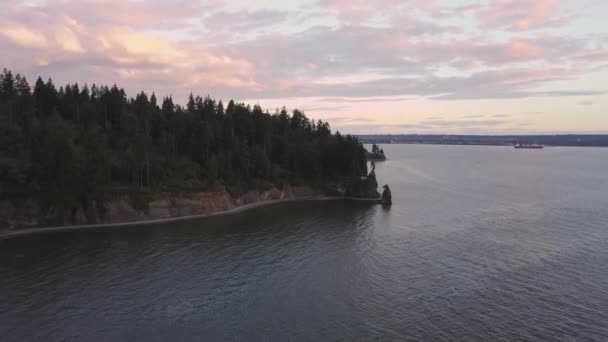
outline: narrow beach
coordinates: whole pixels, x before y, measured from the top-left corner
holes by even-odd
[[[127,227],[134,226],[151,225],[212,217],[237,214],[251,209],[283,203],[293,202],[314,201],[333,201],[337,200],[352,201],[377,202],[378,199],[355,198],[347,197],[335,197],[318,196],[307,198],[296,198],[269,200],[242,205],[231,209],[207,214],[181,216],[158,219],[144,220],[114,223],[89,224],[83,225],[51,226],[53,227],[18,228],[10,230],[0,231],[0,240],[20,237],[37,234],[43,234],[66,231],[77,230]]]

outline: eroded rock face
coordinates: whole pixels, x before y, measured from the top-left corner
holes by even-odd
[[[129,222],[197,215],[207,215],[232,209],[244,205],[266,201],[309,198],[323,195],[319,192],[307,186],[286,186],[282,189],[274,188],[263,191],[249,191],[235,199],[226,191],[200,192],[180,194],[160,193],[154,194],[151,199],[144,204],[143,208],[136,209],[127,195],[119,196],[102,204],[94,201],[86,208],[80,207],[61,211],[56,208],[48,208],[44,213],[33,199],[15,203],[8,201],[0,201],[0,229],[9,229],[42,226]]]
[[[260,202],[262,200],[260,194],[261,196],[260,192],[256,191],[248,191],[237,199],[236,198],[236,202],[238,205],[242,205]]]
[[[40,221],[44,219],[46,215],[42,215],[41,211],[38,205],[35,201],[30,199],[23,201],[18,201],[14,203],[7,201],[2,201],[0,204],[0,229],[8,229],[16,227],[33,227],[38,226]]]
[[[72,220],[73,224],[82,225],[82,224],[86,224],[89,222],[88,221],[84,208],[80,207],[78,208],[77,208],[74,215],[73,216]]]
[[[309,187],[303,186],[296,186],[292,187],[292,194],[293,198],[307,198],[312,197],[318,194],[318,193]]]
[[[148,205],[147,216],[152,219],[157,219],[168,218],[173,216],[174,208],[174,204],[170,200],[166,199],[157,199],[151,201]]]
[[[277,200],[282,199],[283,195],[284,195],[283,192],[275,188],[273,188],[268,191],[266,191],[264,200]]]
[[[106,212],[104,216],[101,217],[103,221],[112,223],[117,222],[124,222],[133,221],[137,220],[142,217],[142,213],[137,211],[129,202],[127,197],[124,196],[119,198],[112,200],[106,204]]]

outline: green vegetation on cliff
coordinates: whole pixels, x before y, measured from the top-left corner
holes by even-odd
[[[111,191],[202,190],[223,187],[247,188],[262,183],[281,183],[294,182],[350,184],[367,175],[366,152],[356,137],[331,132],[328,122],[309,120],[302,111],[294,110],[289,114],[284,108],[271,114],[261,108],[231,101],[226,105],[221,101],[190,95],[186,106],[175,105],[171,96],[158,101],[155,94],[140,93],[129,99],[124,90],[114,86],[68,84],[57,89],[50,78],[46,83],[39,77],[32,89],[25,78],[5,70],[0,76],[0,199],[43,198],[70,206],[82,205]]]

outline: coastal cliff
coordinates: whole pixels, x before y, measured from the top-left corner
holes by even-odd
[[[190,95],[186,107],[175,104],[171,96],[163,97],[160,102],[154,93],[139,92],[132,98],[119,86],[94,85],[81,87],[76,83],[67,84],[57,89],[50,78],[46,83],[39,77],[31,88],[24,76],[4,70],[0,76],[0,230],[36,227],[93,225],[153,221],[188,216],[202,216],[274,199],[300,199],[325,193],[332,197],[378,198],[376,181],[369,181],[365,148],[355,136],[333,132],[327,122],[309,119],[302,110],[294,109],[290,112],[284,107],[273,114],[257,105],[252,106],[230,100],[228,104],[205,97]],[[310,186],[307,191],[293,184]]]
[[[123,223],[193,216],[204,216],[231,210],[242,206],[269,201],[325,198],[323,193],[308,186],[296,186],[286,185],[281,189],[274,187],[264,190],[252,190],[239,194],[232,194],[227,190],[184,193],[167,193],[161,192],[148,195],[150,196],[118,195],[104,201],[93,201],[86,209],[82,206],[74,207],[68,210],[53,206],[43,208],[37,201],[30,199],[19,201],[0,201],[0,230],[10,230],[46,226],[67,226],[74,225]]]

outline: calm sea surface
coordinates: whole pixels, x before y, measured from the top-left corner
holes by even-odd
[[[379,206],[335,202],[293,203],[263,208],[233,216],[154,226],[67,232],[0,241],[0,341],[336,341],[374,340],[381,341],[608,341],[608,149],[584,148],[546,148],[542,150],[517,150],[507,147],[384,145],[389,161],[376,164],[380,184],[390,183],[395,204],[388,210]]]

